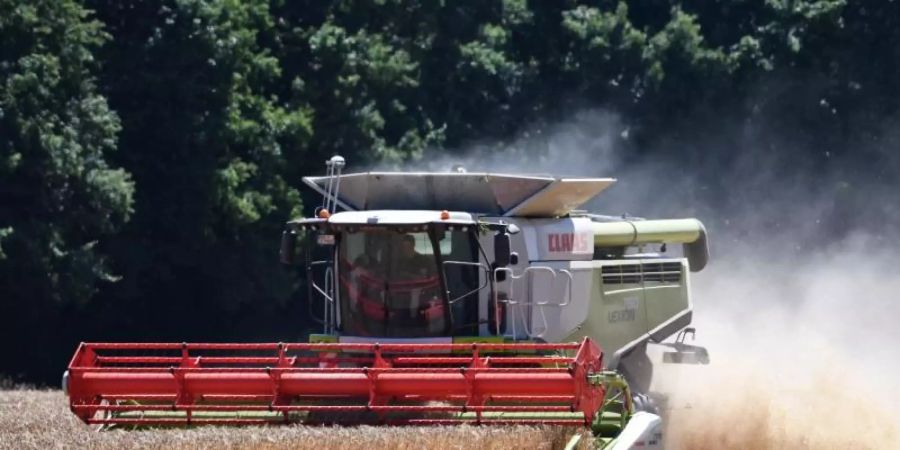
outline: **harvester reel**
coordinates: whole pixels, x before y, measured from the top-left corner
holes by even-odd
[[[470,344],[408,343],[307,343],[215,344],[140,343],[126,344],[82,343],[69,366],[70,407],[86,424],[140,426],[258,425],[295,423],[299,417],[344,425],[370,423],[403,425],[494,424],[529,424],[585,426],[591,423],[604,401],[606,388],[589,380],[602,369],[601,352],[594,342],[587,338],[579,343],[474,343]],[[159,351],[166,356],[144,356],[147,351]],[[335,422],[321,414],[337,413]],[[567,356],[553,355],[564,350]]]

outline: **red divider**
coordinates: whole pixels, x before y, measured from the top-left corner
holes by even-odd
[[[588,376],[601,370],[601,351],[589,338],[579,343],[548,344],[528,343],[498,344],[403,344],[223,344],[209,343],[193,344],[161,343],[133,344],[82,343],[70,362],[68,388],[71,409],[82,421],[92,424],[178,425],[195,424],[245,424],[302,422],[379,423],[393,424],[500,423],[550,423],[589,426],[605,395],[602,386],[590,384]],[[315,413],[348,413],[345,417],[317,419]],[[244,413],[270,413],[268,417],[250,418]],[[432,418],[433,413],[455,413],[450,417]],[[483,413],[502,413],[497,417],[483,417]],[[360,418],[349,413],[364,413],[370,416]],[[234,413],[233,417],[222,418],[221,413]],[[564,412],[581,414],[559,417]]]

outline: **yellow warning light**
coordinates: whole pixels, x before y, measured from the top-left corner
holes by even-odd
[[[449,211],[445,210],[442,210],[440,216],[441,220],[447,220],[450,218],[450,214]]]
[[[330,217],[330,213],[329,211],[325,209],[321,209],[318,214],[319,218],[323,219],[327,219]]]

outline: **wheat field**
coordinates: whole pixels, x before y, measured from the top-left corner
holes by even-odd
[[[65,395],[59,390],[22,390],[0,390],[0,449],[50,449],[55,448],[114,449],[181,449],[190,450],[213,449],[356,449],[360,448],[385,449],[505,449],[513,448],[544,449],[563,448],[575,429],[521,426],[511,427],[484,427],[466,426],[444,427],[401,427],[389,428],[367,427],[325,428],[300,426],[270,427],[202,427],[190,429],[167,429],[132,431],[117,430],[98,432],[80,422],[69,410]]]

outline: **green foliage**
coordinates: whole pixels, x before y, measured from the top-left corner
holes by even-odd
[[[440,134],[432,123],[407,106],[410,99],[416,97],[419,89],[420,66],[411,56],[421,45],[428,45],[427,37],[414,42],[403,36],[392,36],[380,30],[371,30],[358,26],[346,27],[336,18],[329,16],[323,23],[310,25],[309,29],[292,29],[285,40],[295,40],[303,55],[308,57],[309,64],[295,68],[302,73],[293,75],[304,80],[305,93],[317,114],[315,121],[319,146],[318,159],[323,160],[330,153],[358,152],[360,163],[380,161],[397,162],[418,156],[426,146],[439,143]],[[293,13],[289,9],[282,14]]]
[[[604,11],[594,7],[580,6],[563,12],[563,28],[572,38],[566,68],[581,75],[585,82],[593,84],[594,77],[606,77],[613,86],[624,81],[635,86],[643,86],[648,74],[658,82],[662,77],[662,64],[656,58],[667,46],[667,36],[661,33],[656,36],[652,45],[648,45],[647,33],[634,27],[628,19],[628,5],[620,1],[614,10]]]
[[[0,268],[0,289],[13,298],[21,291],[20,282],[26,279],[42,287],[35,294],[57,302],[86,302],[97,291],[97,281],[114,279],[104,263],[104,257],[95,247],[96,240],[117,231],[132,213],[133,183],[128,173],[107,163],[107,155],[116,150],[120,121],[97,90],[92,73],[95,67],[93,51],[108,38],[97,21],[75,1],[38,1],[25,4],[4,0],[0,5],[0,136],[0,171],[3,175],[0,184],[0,224],[5,225],[1,237],[5,249],[2,253],[6,261]]]
[[[152,7],[138,2],[119,10],[120,2],[98,2],[93,5],[105,20],[114,39],[104,49],[108,62],[102,78],[123,121],[121,163],[133,172],[138,188],[135,217],[123,234],[109,241],[117,260],[122,261],[123,279],[107,292],[108,299],[126,299],[129,303],[119,306],[126,314],[135,311],[162,312],[189,319],[186,310],[216,310],[221,319],[204,330],[223,329],[251,305],[262,304],[275,309],[289,300],[293,281],[273,256],[284,220],[302,209],[296,177],[298,169],[289,165],[301,159],[313,135],[313,111],[299,95],[305,88],[296,76],[293,92],[280,86],[285,74],[273,48],[277,38],[274,19],[266,1],[179,0]],[[186,299],[185,285],[204,295]]]

